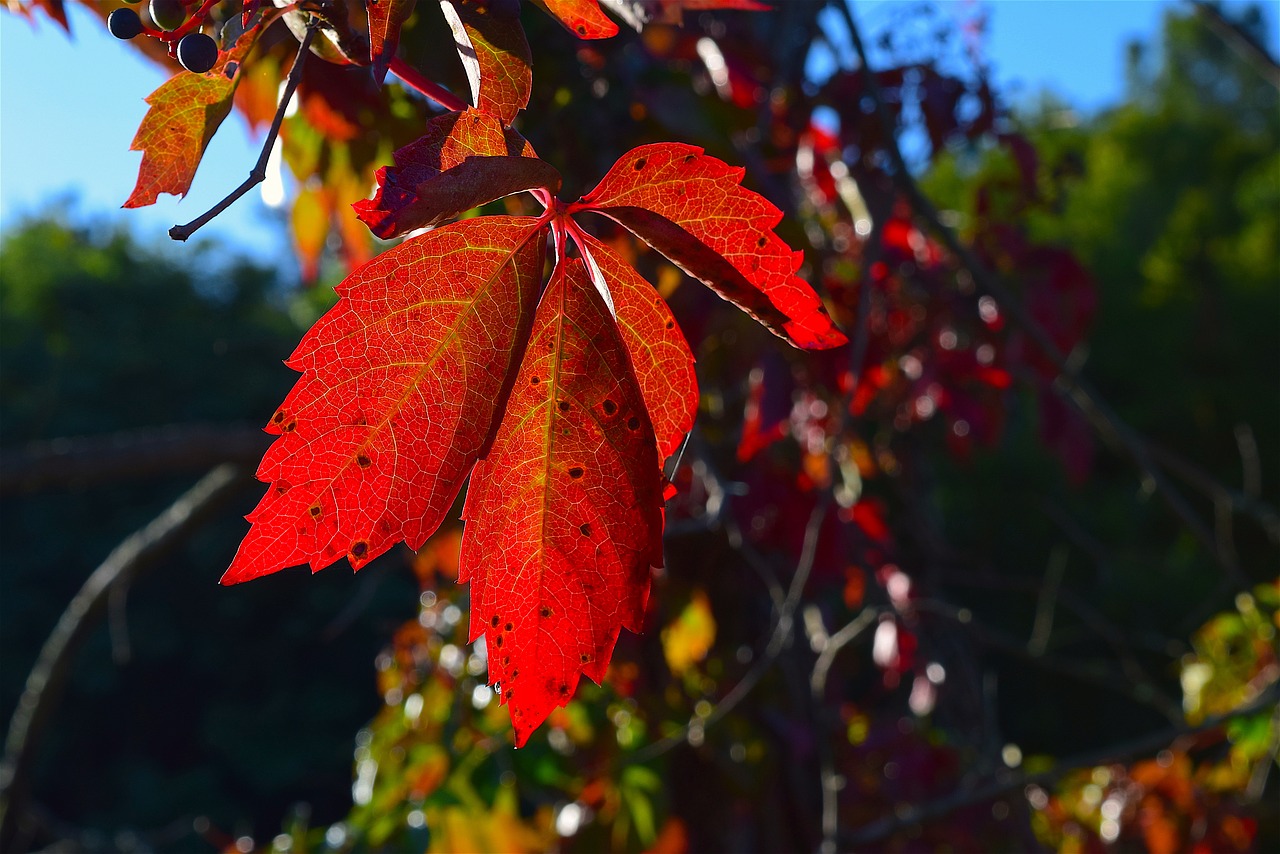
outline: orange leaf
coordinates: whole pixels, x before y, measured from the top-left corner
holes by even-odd
[[[255,43],[262,28],[256,27],[244,33],[230,50],[222,51],[215,66],[205,75],[182,71],[163,84],[145,99],[150,106],[129,149],[144,152],[135,188],[123,207],[132,208],[154,204],[161,192],[184,197],[189,189],[208,142],[230,111],[243,60]]]
[[[498,118],[503,125],[509,125],[529,101],[532,85],[531,55],[519,17],[519,0],[496,2],[489,0],[448,0],[440,5],[449,24],[472,91],[472,100],[478,110]]]

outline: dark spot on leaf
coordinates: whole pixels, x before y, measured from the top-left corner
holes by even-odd
[[[494,615],[491,619],[491,625],[495,628],[497,628],[500,622],[500,616]]]
[[[580,526],[579,530],[583,536],[590,536],[591,532],[591,527],[589,523],[585,523]]]
[[[647,158],[642,157],[638,159],[634,162],[634,168],[638,171],[644,168],[647,162]]]
[[[531,379],[531,384],[534,385],[538,385],[541,381],[539,377],[536,376]]]
[[[633,416],[628,419],[627,423],[627,427],[632,430],[636,430],[641,425],[637,416]]]
[[[509,632],[513,631],[514,627],[513,622],[507,622],[505,625],[505,631]]]
[[[584,664],[590,662],[590,657],[587,653],[580,654],[580,662]]]
[[[354,543],[351,547],[351,554],[358,559],[364,557],[368,550],[368,543],[361,541]]]
[[[671,329],[674,327],[674,321],[672,320],[667,320],[664,328]]]
[[[504,636],[500,634],[495,638],[495,645],[499,648],[503,646],[504,642]]]
[[[606,415],[613,415],[617,410],[617,405],[610,398],[603,401],[602,407]]]
[[[224,68],[225,76],[229,79],[233,78],[240,64],[234,61],[228,61]]]
[[[288,492],[291,486],[287,481],[280,481],[275,486],[275,492],[279,495],[283,495]]]
[[[586,30],[585,26],[580,25],[576,28],[579,35],[586,35]]]
[[[371,464],[371,460],[366,454],[359,454],[356,461],[359,467],[364,468],[368,468]]]
[[[576,479],[581,478],[584,474],[584,469],[580,466],[575,466],[569,469],[568,473],[571,478]]]
[[[286,432],[292,432],[296,429],[297,425],[296,420],[291,420],[286,424],[284,425],[283,430]]]
[[[542,606],[539,611],[539,613],[542,618],[546,618],[550,617],[552,612],[550,608],[546,606]]]
[[[689,163],[696,159],[696,155],[690,154],[685,156],[684,161],[685,163]]]
[[[322,513],[322,508],[318,505],[314,505],[309,508],[310,515],[314,518],[319,518]]]
[[[559,690],[559,694],[562,698],[568,696],[569,692],[567,683],[560,683],[558,690]]]
[[[518,677],[520,672],[518,668],[512,671],[510,679],[512,681]],[[511,693],[510,689],[508,689],[508,696],[510,697]]]
[[[566,412],[570,409],[570,405],[568,401],[564,400],[560,400],[558,403],[558,407],[561,412]]]
[[[510,657],[511,656],[507,655],[502,657],[502,664],[505,666],[510,664]]]
[[[272,419],[272,423],[277,424],[282,423],[286,416],[284,410],[278,410],[274,415]]]
[[[764,248],[767,244],[767,237],[761,236],[757,241],[758,248]]]

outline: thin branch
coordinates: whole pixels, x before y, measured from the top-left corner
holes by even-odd
[[[843,846],[860,847],[886,838],[898,832],[942,818],[958,810],[984,803],[1007,793],[1022,790],[1030,785],[1049,786],[1075,770],[1118,762],[1124,762],[1153,753],[1179,740],[1214,730],[1235,719],[1267,710],[1280,701],[1280,683],[1276,683],[1252,701],[1222,715],[1209,718],[1198,724],[1172,727],[1098,750],[1060,759],[1052,769],[1037,773],[1009,772],[984,785],[967,787],[940,798],[921,804],[901,807],[891,816],[860,827],[840,839]]]
[[[0,497],[43,490],[79,488],[110,481],[205,470],[224,462],[254,464],[261,458],[271,439],[260,428],[243,424],[217,425],[194,423],[84,437],[66,437],[31,443],[24,446],[0,451]]]
[[[1259,500],[1255,493],[1227,488],[1206,472],[1177,454],[1159,446],[1152,446],[1152,454],[1170,472],[1203,492],[1214,502],[1227,501],[1235,511],[1252,518],[1259,524],[1272,542],[1280,545],[1280,513],[1264,501]],[[1246,477],[1246,486],[1251,487],[1257,482]]]
[[[795,611],[814,564],[820,531],[831,504],[830,492],[826,492],[812,511],[806,530],[801,554],[785,598],[778,610],[770,640],[763,654],[743,677],[715,706],[707,716],[696,715],[676,731],[640,749],[626,758],[625,763],[629,765],[648,761],[665,753],[688,740],[691,734],[703,735],[706,728],[719,721],[745,699],[772,665],[792,637]]]
[[[1256,71],[1269,84],[1280,90],[1280,64],[1260,45],[1252,38],[1243,32],[1232,22],[1226,19],[1214,3],[1192,0],[1191,4],[1207,27],[1247,64]]]
[[[130,584],[146,568],[154,565],[157,559],[192,533],[246,482],[244,470],[232,465],[221,465],[210,472],[147,525],[122,541],[90,576],[66,608],[40,652],[10,723],[0,770],[0,850],[11,850],[22,816],[24,802],[30,782],[29,778],[44,730],[60,698],[79,649],[104,614],[113,592]]]
[[[184,225],[176,225],[168,231],[172,240],[184,241],[227,208],[255,186],[265,180],[267,165],[286,112],[299,83],[311,43],[320,26],[314,18],[309,21],[306,32],[301,42],[297,56],[287,79],[285,88],[258,160],[250,172],[248,178],[204,214]]]
[[[1138,468],[1144,479],[1153,484],[1166,503],[1238,587],[1245,588],[1250,584],[1237,563],[1219,550],[1213,534],[1180,493],[1168,480],[1154,459],[1149,446],[1078,373],[1078,369],[1060,349],[1052,337],[1015,297],[941,219],[935,207],[919,188],[909,170],[895,135],[889,132],[885,147],[893,167],[893,179],[916,213],[971,276],[978,290],[992,297],[1057,369],[1064,394],[1087,418],[1101,437],[1124,451]],[[887,129],[893,127],[878,83],[870,65],[860,32],[847,2],[834,2],[834,6],[842,15],[861,65],[863,84],[875,107],[878,118]]]

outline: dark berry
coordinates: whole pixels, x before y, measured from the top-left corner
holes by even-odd
[[[204,73],[213,68],[217,61],[219,52],[215,40],[207,34],[196,32],[183,36],[177,46],[177,57],[181,65],[189,71],[196,73]]]
[[[156,26],[162,30],[171,31],[177,29],[185,22],[187,15],[183,0],[150,0],[149,11],[151,19]]]
[[[129,40],[134,38],[143,32],[143,26],[137,13],[131,9],[121,8],[113,11],[106,20],[109,33],[118,39]]]

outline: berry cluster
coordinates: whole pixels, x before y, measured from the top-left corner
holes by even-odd
[[[217,62],[219,50],[215,39],[199,30],[209,9],[217,0],[150,0],[148,10],[154,28],[147,27],[134,9],[125,7],[114,10],[107,18],[108,31],[118,39],[129,40],[143,34],[168,43],[170,52],[186,70],[196,73],[205,73],[212,69]],[[199,3],[199,7],[193,15],[188,15],[188,7]],[[137,5],[142,0],[124,0],[131,5]]]

